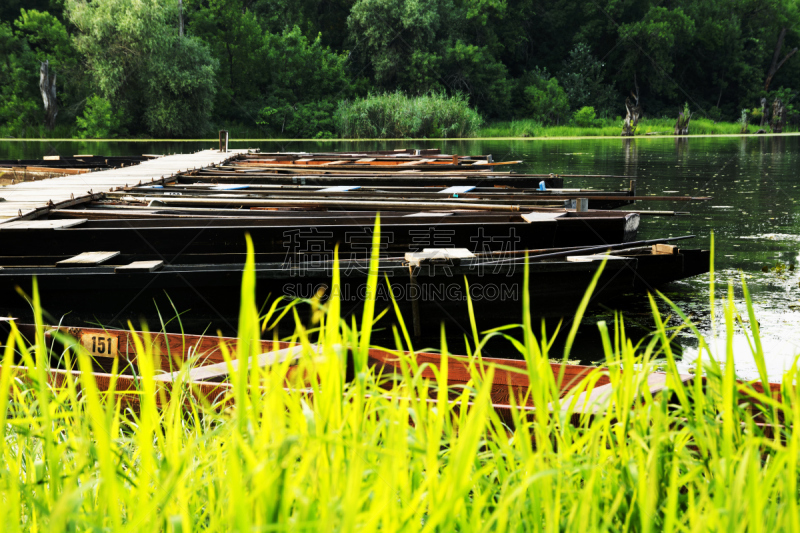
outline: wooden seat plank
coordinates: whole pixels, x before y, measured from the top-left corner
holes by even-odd
[[[85,223],[88,219],[59,219],[57,220],[27,220],[15,221],[0,225],[0,231],[17,230],[53,229],[60,229],[72,227]]]
[[[231,372],[235,372],[239,370],[239,359],[235,359],[231,361],[230,365],[226,362],[203,366],[192,369],[188,374],[188,381],[203,381],[216,380],[227,377]],[[303,345],[299,345],[264,353],[256,356],[255,365],[261,368],[283,363],[289,360],[290,364],[295,362],[299,359],[303,352]],[[169,382],[173,381],[179,376],[181,371],[157,375],[153,378],[158,381]],[[316,353],[320,353],[321,347],[313,344],[312,348]],[[248,367],[253,368],[253,357],[248,358]]]
[[[575,406],[572,412],[576,414],[596,414],[606,410],[608,408],[614,388],[612,384],[609,384],[595,387],[590,391],[585,391],[578,395],[575,401]],[[668,374],[664,373],[652,373],[648,377],[646,386],[653,395],[667,388],[667,382]],[[685,383],[695,376],[688,374],[679,374],[679,378],[680,382]],[[561,412],[567,412],[571,402],[565,400],[561,405]]]
[[[438,191],[439,194],[457,194],[466,193],[476,188],[473,186],[452,186],[445,189]]]
[[[152,272],[161,269],[163,265],[163,261],[159,260],[153,260],[151,261],[135,261],[127,265],[120,266],[115,268],[115,272],[131,273],[134,272]]]
[[[104,252],[98,251],[96,252],[85,252],[71,258],[57,262],[56,266],[61,267],[87,265],[97,265],[119,255],[119,251],[110,252],[106,251]]]
[[[520,215],[523,220],[530,223],[550,220],[554,220],[561,217],[565,216],[565,212],[533,212],[529,213],[524,213]]]

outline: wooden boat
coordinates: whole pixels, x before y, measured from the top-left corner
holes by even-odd
[[[408,204],[419,203],[423,209],[430,202],[448,202],[455,208],[468,209],[471,204],[498,206],[510,205],[522,207],[573,207],[577,198],[588,198],[590,209],[608,209],[629,205],[637,200],[676,201],[686,202],[707,199],[682,196],[636,196],[634,189],[615,191],[602,191],[587,189],[544,189],[483,187],[470,185],[445,187],[419,186],[380,186],[340,185],[332,186],[252,184],[243,179],[239,182],[228,183],[224,185],[177,183],[166,185],[144,186],[107,194],[106,199],[129,204],[160,202],[165,205],[179,205],[184,197],[193,198],[196,205],[204,205],[199,199],[213,200],[223,198],[226,202],[218,202],[231,208],[239,207],[238,200],[250,201],[256,199],[271,200],[274,207],[292,208],[299,201],[306,205],[313,205],[313,200],[320,200],[336,207],[362,204],[365,208],[390,202]],[[326,205],[320,202],[319,207]]]
[[[127,156],[79,155],[70,157],[56,156],[50,156],[43,159],[12,159],[0,160],[0,169],[10,168],[31,170],[36,169],[57,170],[63,173],[74,173],[72,171],[90,171],[134,165],[159,156],[155,155]]]
[[[351,164],[338,169],[331,165],[330,157],[317,154],[303,154],[300,160],[297,155],[277,153],[268,158],[276,165],[255,165],[257,155],[244,155],[223,165],[191,171],[179,177],[168,185],[146,188],[151,195],[163,195],[196,197],[205,195],[239,197],[307,198],[311,196],[374,200],[378,198],[407,199],[426,196],[431,199],[456,198],[463,202],[480,198],[501,203],[523,203],[527,205],[552,205],[573,207],[577,198],[588,197],[590,209],[611,209],[627,205],[634,200],[653,201],[691,201],[709,199],[703,198],[664,196],[635,196],[635,180],[631,179],[628,190],[610,191],[564,188],[564,178],[613,178],[628,181],[624,176],[600,175],[515,174],[507,172],[497,172],[488,164],[490,172],[485,169],[476,171],[472,168],[491,160],[491,156],[432,156],[440,159],[425,159],[441,167],[448,158],[457,157],[460,165],[469,160],[469,170],[453,168],[446,172],[421,168],[398,172],[382,170],[376,158],[359,159],[362,154],[342,154],[337,162],[343,164],[349,160]],[[402,167],[415,162],[402,154],[405,159],[396,156],[384,157],[383,165]],[[126,189],[126,192],[141,193],[142,189]]]
[[[72,212],[61,219],[57,210],[46,219],[8,223],[0,227],[0,266],[45,265],[67,260],[86,252],[117,252],[119,264],[147,260],[158,260],[171,264],[238,262],[246,250],[245,237],[249,233],[264,260],[279,261],[291,253],[314,253],[331,260],[337,243],[342,257],[369,254],[376,213],[367,211],[332,211],[328,212],[258,211],[256,215],[240,210],[241,217],[161,217],[162,207],[128,210],[140,217],[99,219],[76,218]],[[611,244],[635,240],[640,219],[638,214],[615,211],[561,211],[504,212],[460,211],[435,212],[421,211],[389,212],[381,216],[382,252],[400,254],[418,251],[425,247],[456,247],[478,252]],[[141,213],[154,213],[155,217],[141,218]]]
[[[0,160],[0,185],[11,184],[39,179],[46,179],[56,176],[71,175],[88,173],[93,171],[134,165],[146,160],[159,156],[148,155],[138,156],[112,156],[76,155],[72,157],[51,156],[40,159],[16,159]]]
[[[116,256],[100,264],[75,263],[58,266],[17,266],[0,269],[0,293],[9,311],[29,317],[26,301],[15,292],[18,285],[29,291],[35,277],[45,300],[45,308],[56,317],[69,313],[76,320],[109,322],[123,317],[135,319],[141,313],[152,313],[154,300],[163,308],[171,308],[168,298],[192,309],[192,318],[201,321],[237,316],[243,263],[197,264],[162,264],[158,262],[119,262]],[[499,326],[518,319],[524,281],[524,254],[508,252],[473,254],[465,249],[433,249],[382,258],[379,271],[381,281],[376,299],[380,308],[391,306],[393,297],[416,336],[436,335],[443,320],[449,328],[469,322],[467,294],[483,327]],[[529,257],[531,312],[536,316],[562,316],[573,311],[602,262],[607,261],[593,296],[593,302],[609,301],[619,296],[709,271],[709,251],[680,249],[672,245],[641,241],[607,255],[598,254],[609,246],[538,250]],[[278,262],[256,262],[257,301],[263,302],[272,297],[309,298],[330,292],[333,262],[314,256],[293,255]],[[364,301],[368,261],[365,257],[342,257],[340,296],[344,313],[356,311]],[[294,327],[289,316],[286,327]],[[119,312],[125,301],[124,316]]]
[[[235,357],[237,342],[236,338],[156,333],[109,329],[48,326],[44,328],[45,342],[54,348],[81,344],[92,356],[96,371],[93,376],[100,392],[115,390],[115,400],[124,408],[137,408],[141,400],[142,384],[138,369],[138,361],[133,336],[144,346],[149,338],[149,347],[155,357],[157,404],[170,400],[175,379],[185,379],[181,392],[203,400],[207,405],[223,407],[233,402],[232,387],[228,380],[230,369],[222,355],[222,345]],[[515,422],[514,411],[523,411],[527,420],[535,411],[530,391],[528,368],[523,360],[483,357],[479,360],[450,354],[446,360],[448,385],[456,395],[460,387],[467,386],[476,375],[486,376],[488,368],[492,367],[491,401],[496,412],[509,426]],[[593,416],[602,413],[613,392],[609,378],[602,368],[578,365],[550,363],[550,367],[562,399],[591,375],[595,381],[593,388],[578,395],[573,406],[562,404],[561,410],[572,415],[570,420],[574,425],[590,422]],[[262,341],[263,354],[247,362],[251,367],[288,363],[287,387],[302,386],[303,378],[297,365],[303,353],[301,346],[279,341]],[[384,383],[390,383],[393,375],[401,375],[401,363],[397,353],[380,349],[370,349],[367,362]],[[438,371],[446,364],[444,358],[438,353],[419,352],[405,357],[414,357],[422,377],[435,383]],[[79,381],[79,372],[54,368],[48,372],[48,380],[54,387],[63,387],[68,376],[75,382]],[[649,375],[644,387],[653,395],[666,390],[668,376],[664,373],[656,372]],[[781,384],[769,383],[766,389],[759,381],[748,384],[757,393],[767,393],[780,401]],[[754,421],[769,437],[782,428],[766,424],[754,413]],[[21,323],[17,328],[31,342],[35,337],[35,326]],[[751,405],[758,403],[741,381],[736,380],[745,401]],[[185,377],[179,371],[187,360],[195,362],[192,369]],[[345,381],[353,380],[352,355],[350,355]],[[121,373],[113,376],[105,372],[114,367],[114,359]],[[678,375],[682,382],[698,379],[694,375]],[[18,371],[24,376],[28,369],[17,366]],[[309,388],[302,392],[309,397],[314,396]],[[234,359],[233,370],[240,362]],[[7,337],[1,326],[0,333]]]
[[[346,153],[322,154],[297,154],[287,153],[269,154],[248,154],[240,156],[235,163],[235,167],[251,169],[255,167],[262,169],[305,168],[323,168],[335,170],[359,171],[377,169],[394,172],[411,170],[440,171],[475,171],[481,169],[518,164],[523,161],[494,161],[491,155],[485,156],[465,156],[428,153],[424,156],[419,153],[412,154],[407,151],[399,151],[388,154],[350,154]]]
[[[236,353],[238,339],[229,337],[152,333],[102,328],[47,326],[44,332],[47,345],[65,347],[64,338],[69,338],[66,347],[73,342],[84,347],[92,357],[98,383],[102,389],[108,390],[110,383],[109,374],[116,358],[119,371],[117,391],[133,391],[142,390],[133,376],[139,374],[134,335],[143,346],[148,337],[155,358],[156,380],[163,384],[170,384],[186,361],[191,359],[195,364],[187,379],[210,401],[218,400],[228,387],[229,371],[222,354],[222,344],[232,354]],[[491,390],[492,403],[500,410],[509,410],[512,395],[516,404],[530,408],[533,404],[529,391],[529,381],[526,364],[524,360],[482,357],[480,363],[463,356],[450,355],[447,362],[449,387],[464,387],[471,381],[476,364],[482,374],[491,366],[494,372]],[[257,358],[257,364],[262,366],[284,361],[286,357],[293,359],[287,377],[287,385],[297,384],[296,364],[302,352],[302,346],[280,341],[262,341],[261,346],[265,356]],[[593,372],[597,373],[597,367],[554,363],[550,365],[556,376],[561,375],[560,393],[562,397]],[[390,379],[390,374],[400,374],[400,361],[395,352],[374,348],[369,350],[367,364],[386,380]],[[442,365],[441,354],[417,351],[413,356],[418,366],[425,366],[420,373],[424,379],[436,380],[434,369]],[[35,325],[19,324],[18,329],[31,342],[35,337]],[[69,371],[52,369],[54,383],[60,383]],[[598,376],[596,388],[610,383],[607,376]],[[346,379],[352,380],[352,354],[350,354],[349,369]],[[0,333],[6,338],[8,334],[0,327]],[[65,335],[55,336],[56,331]],[[137,403],[133,397],[128,400]]]

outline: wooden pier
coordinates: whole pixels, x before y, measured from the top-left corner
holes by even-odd
[[[35,181],[24,182],[0,188],[0,225],[34,218],[53,208],[64,208],[90,201],[104,194],[124,187],[147,183],[158,184],[178,173],[224,163],[247,150],[231,150],[224,152],[213,150],[206,150],[189,154],[178,154],[155,158],[136,165],[113,169]]]

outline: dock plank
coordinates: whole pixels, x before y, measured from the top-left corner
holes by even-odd
[[[52,208],[67,207],[63,204],[83,203],[91,200],[93,196],[115,190],[123,187],[149,183],[160,184],[178,173],[209,166],[223,164],[247,150],[230,150],[226,153],[215,150],[204,150],[190,154],[182,154],[153,158],[135,165],[74,175],[69,175],[43,180],[22,182],[0,188],[0,195],[4,200],[0,205],[0,227],[21,218],[32,216]]]

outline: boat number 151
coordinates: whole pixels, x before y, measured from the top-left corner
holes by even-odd
[[[93,355],[105,357],[116,357],[118,353],[118,340],[115,336],[93,335],[85,335],[81,338],[83,347]]]

